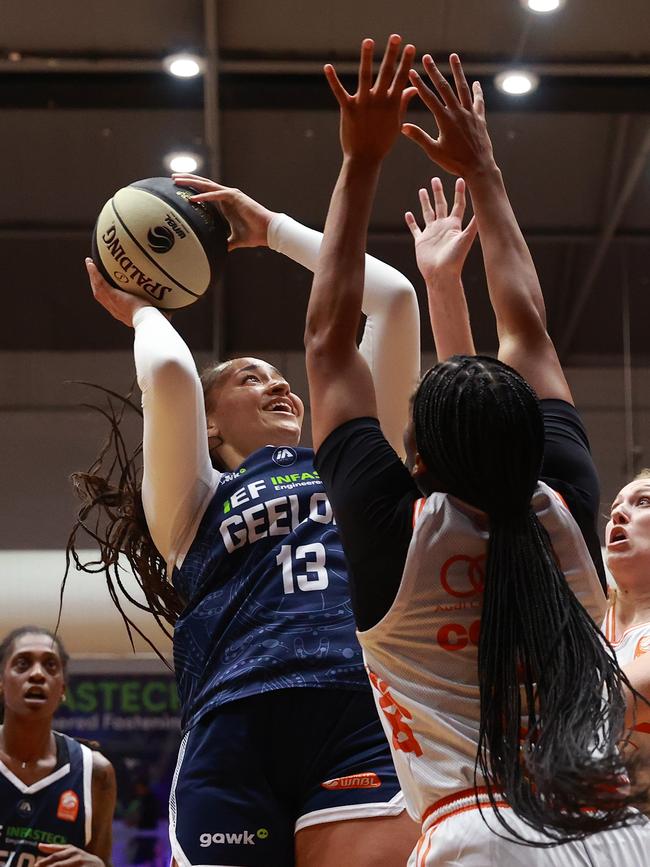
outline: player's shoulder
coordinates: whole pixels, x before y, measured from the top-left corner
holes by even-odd
[[[92,750],[92,775],[93,783],[97,785],[101,788],[109,789],[115,787],[115,772],[112,764],[106,756],[98,750]]]

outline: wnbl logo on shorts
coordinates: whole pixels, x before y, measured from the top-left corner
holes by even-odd
[[[272,459],[275,464],[285,467],[293,465],[297,459],[297,454],[296,450],[290,447],[279,447],[273,452]]]

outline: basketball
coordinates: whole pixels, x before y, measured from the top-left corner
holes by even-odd
[[[226,254],[229,225],[217,207],[211,204],[190,202],[190,197],[197,192],[191,188],[176,186],[170,178],[158,177],[140,180],[118,190],[102,209],[96,223],[92,240],[92,257],[105,279],[115,287],[148,299],[154,306],[165,309],[175,309],[191,305],[214,286],[221,272]]]

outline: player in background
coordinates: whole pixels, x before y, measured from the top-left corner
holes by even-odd
[[[115,318],[135,329],[135,362],[143,398],[144,432],[143,523],[137,482],[126,467],[120,490],[107,485],[99,467],[78,480],[88,498],[81,517],[88,527],[95,512],[111,511],[102,549],[108,570],[121,549],[128,555],[154,613],[174,624],[174,660],[182,708],[183,736],[170,802],[170,837],[177,866],[219,864],[267,867],[310,867],[404,865],[418,832],[406,813],[389,750],[374,704],[355,633],[345,561],[327,497],[313,465],[313,450],[298,447],[304,407],[277,368],[257,358],[236,358],[208,370],[200,383],[189,349],[167,319],[145,301],[107,286],[90,262],[88,269],[95,297]],[[363,309],[368,314],[361,347],[375,379],[383,428],[399,450],[411,392],[419,373],[419,317],[414,289],[402,274],[366,256]],[[217,201],[232,226],[230,247],[268,245],[315,269],[322,236],[264,208],[239,191],[199,178],[176,178],[202,190],[196,200]],[[407,48],[399,73],[403,85],[414,52]]]
[[[0,731],[0,863],[8,867],[78,867],[98,867],[111,864],[112,822],[116,798],[116,783],[112,765],[101,753],[65,735],[52,730],[52,719],[64,697],[68,657],[60,638],[39,627],[24,626],[8,634],[0,645],[0,694],[4,716]]]
[[[587,509],[598,489],[586,439],[545,325],[543,302],[533,264],[509,204],[487,134],[480,90],[471,97],[456,55],[451,60],[460,100],[425,55],[424,63],[445,103],[441,103],[413,72],[411,80],[427,103],[434,102],[440,134],[431,151],[441,166],[464,176],[472,196],[499,335],[501,361],[463,354],[442,361],[425,375],[413,399],[412,423],[407,432],[408,472],[378,430],[372,380],[354,342],[354,323],[358,320],[363,247],[381,163],[400,131],[400,97],[381,74],[372,85],[372,40],[365,40],[357,93],[348,95],[330,65],[325,73],[341,108],[342,168],[332,198],[308,311],[305,337],[316,462],[329,494],[341,532],[353,582],[353,601],[365,660],[411,815],[423,822],[423,835],[408,864],[419,867],[447,864],[549,865],[643,863],[650,838],[645,821],[629,808],[634,796],[618,785],[626,769],[617,746],[624,733],[625,707],[620,670],[603,645],[595,621],[604,611],[604,594],[582,533],[554,487],[539,480],[550,457],[563,484]],[[453,293],[449,308],[459,310],[460,270],[472,229],[456,232],[455,264],[445,278]],[[525,372],[553,411],[552,436],[565,441],[564,460],[558,443],[545,453],[544,413],[532,388],[510,365]],[[461,324],[454,331],[466,354],[468,329]],[[455,220],[461,216],[462,183],[457,191]],[[421,141],[425,134],[407,126],[408,135]],[[438,210],[445,209],[436,183]],[[434,318],[437,298],[429,291]],[[418,249],[420,265],[428,257]]]
[[[610,602],[604,624],[603,630],[633,687],[650,702],[650,582],[648,578],[650,571],[650,470],[645,469],[619,491],[612,504],[610,517],[605,533],[608,568],[616,582],[616,588],[610,588]],[[634,727],[629,745],[633,755],[637,755],[639,767],[646,783],[650,786],[650,705],[638,701],[636,708],[629,693],[628,724]]]

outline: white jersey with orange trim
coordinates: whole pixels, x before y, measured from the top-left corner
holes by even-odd
[[[358,633],[380,716],[387,735],[410,816],[419,821],[434,803],[473,786],[480,714],[477,656],[488,531],[486,515],[446,494],[436,493],[416,504],[413,533],[399,590],[392,606],[383,619],[372,628]],[[607,603],[581,532],[561,499],[550,487],[540,481],[531,504],[551,538],[557,559],[574,593],[596,622],[601,623]]]
[[[650,824],[640,816],[638,824],[594,834],[580,841],[573,841],[549,848],[537,848],[519,843],[499,822],[488,806],[479,813],[472,792],[450,804],[444,821],[435,821],[433,816],[424,823],[422,836],[409,858],[407,867],[486,867],[493,865],[500,867],[650,867]],[[532,829],[502,803],[499,808],[505,809],[505,818],[510,828],[530,842],[547,843],[549,838]]]
[[[623,668],[645,654],[650,652],[650,622],[643,623],[629,628],[618,634],[616,628],[616,597],[607,611],[603,625],[603,632],[615,651],[618,662]],[[634,748],[641,750],[645,760],[641,763],[646,767],[650,767],[650,723],[645,722],[638,725],[633,728],[634,733],[630,742]]]

